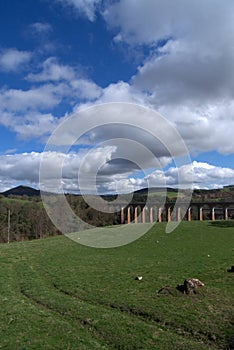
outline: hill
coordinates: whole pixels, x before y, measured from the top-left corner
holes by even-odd
[[[3,195],[5,197],[9,197],[10,195],[15,196],[27,196],[29,197],[40,196],[40,190],[35,189],[27,186],[23,186],[21,185],[6,191],[0,194]]]
[[[230,185],[231,186],[226,186],[222,188],[218,189],[212,189],[208,190],[200,189],[195,189],[193,192],[193,197],[194,199],[198,198],[202,200],[213,200],[211,199],[215,200],[219,199],[219,200],[223,199],[224,200],[234,199],[234,186]]]
[[[199,199],[203,200],[212,199],[234,199],[234,185],[230,185],[219,189],[194,189],[192,199]],[[176,198],[178,192],[178,188],[162,187],[154,187],[150,188],[143,188],[139,190],[134,191],[133,194],[136,199],[140,199],[141,195],[144,199],[147,195],[151,196],[156,195],[165,195],[169,198]],[[10,195],[15,196],[21,196],[36,197],[40,196],[40,190],[35,189],[30,187],[20,185],[22,186],[15,187],[0,194],[5,197],[9,197]],[[117,195],[102,195],[103,198],[109,201],[116,199]],[[186,189],[179,191],[186,196],[187,190]],[[76,197],[80,197],[80,195],[73,195],[68,193],[67,195]]]
[[[177,193],[178,191],[179,190],[175,188],[163,187],[153,187],[151,188],[145,188],[138,190],[137,190],[133,193],[142,194],[153,193],[170,192]]]
[[[0,301],[1,305],[0,322],[0,347],[4,349],[39,349],[75,350],[146,349],[213,350],[234,348],[233,325],[233,300],[234,296],[233,281],[233,273],[226,272],[234,260],[233,251],[234,243],[233,222],[184,222],[171,234],[165,234],[165,223],[158,223],[146,235],[131,244],[115,249],[95,249],[80,245],[63,236],[34,241],[0,245],[0,262],[3,267],[0,271]],[[186,295],[176,289],[177,284],[183,283],[184,279],[191,277],[200,279],[205,285],[193,295]],[[164,286],[168,286],[163,295],[157,292]],[[141,281],[136,280],[135,276],[143,276]],[[129,225],[130,230],[135,225]]]
[[[226,186],[222,188],[216,189],[194,189],[192,195],[192,200],[199,200],[203,201],[210,200],[234,200],[234,185],[229,185],[231,186]],[[141,196],[145,196],[150,195],[148,196],[160,195],[160,194],[165,196],[166,195],[168,199],[175,199],[177,198],[178,190],[177,188],[169,188],[157,187],[155,188],[145,188],[134,192],[134,194],[140,195]],[[180,195],[182,196],[186,196],[188,192],[186,189],[182,189],[184,190],[180,190]],[[190,196],[190,191],[189,194]]]

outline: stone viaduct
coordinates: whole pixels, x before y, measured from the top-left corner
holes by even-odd
[[[152,206],[145,206],[144,204],[140,203],[131,204],[125,207],[124,206],[119,208],[120,212],[120,220],[121,224],[134,223],[151,223],[155,222],[172,221],[178,221],[185,220],[189,221],[194,220],[213,220],[229,220],[234,219],[234,201],[220,202],[210,202],[191,202],[188,208],[188,204],[181,202],[175,208],[175,202],[167,203],[162,207],[154,205]]]

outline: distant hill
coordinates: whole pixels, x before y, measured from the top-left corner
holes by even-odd
[[[150,188],[145,188],[138,190],[137,190],[133,193],[139,194],[156,193],[161,192],[159,193],[164,192],[172,192],[177,193],[178,191],[178,189],[174,188],[157,187],[154,187]]]
[[[203,189],[195,189],[193,192],[193,198],[198,199],[196,198],[200,198],[202,200],[213,200],[217,199],[222,200],[233,200],[234,198],[234,186],[232,185],[228,185],[230,186],[224,186],[223,188],[215,189],[211,189],[207,190]]]
[[[0,194],[6,197],[9,197],[10,195],[19,196],[23,196],[25,195],[29,197],[40,196],[40,190],[37,190],[33,188],[26,186],[21,186],[23,185],[16,187],[6,191]]]
[[[193,190],[193,199],[199,199],[203,200],[212,199],[234,199],[234,185],[229,185],[219,189],[197,189]],[[178,190],[177,188],[153,187],[151,188],[145,188],[132,192],[137,199],[140,195],[144,197],[148,195],[166,194],[169,198],[173,198],[177,196]],[[9,197],[10,195],[17,196],[23,196],[25,195],[29,197],[40,196],[40,190],[35,189],[27,186],[20,186],[13,188],[2,193],[0,193],[2,195],[5,197]],[[117,195],[103,195],[102,197],[108,200],[115,200]],[[186,196],[186,190],[181,190]]]

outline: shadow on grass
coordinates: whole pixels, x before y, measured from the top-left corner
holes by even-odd
[[[210,222],[210,225],[216,227],[227,228],[234,227],[234,220],[230,221],[232,220],[228,221],[216,221]]]

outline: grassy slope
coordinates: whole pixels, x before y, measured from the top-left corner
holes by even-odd
[[[233,296],[233,274],[226,271],[234,261],[234,224],[203,222],[184,222],[170,235],[164,233],[165,223],[156,224],[150,232],[134,243],[119,248],[109,249],[97,249],[79,245],[63,236],[36,241],[0,245],[0,301],[1,305],[0,322],[0,349],[129,349],[234,349],[233,333],[234,321]],[[156,294],[162,286],[169,284],[174,287],[188,277],[198,278],[206,284],[199,295],[187,296],[176,292],[172,295]],[[143,281],[135,281],[135,275],[143,275]]]

